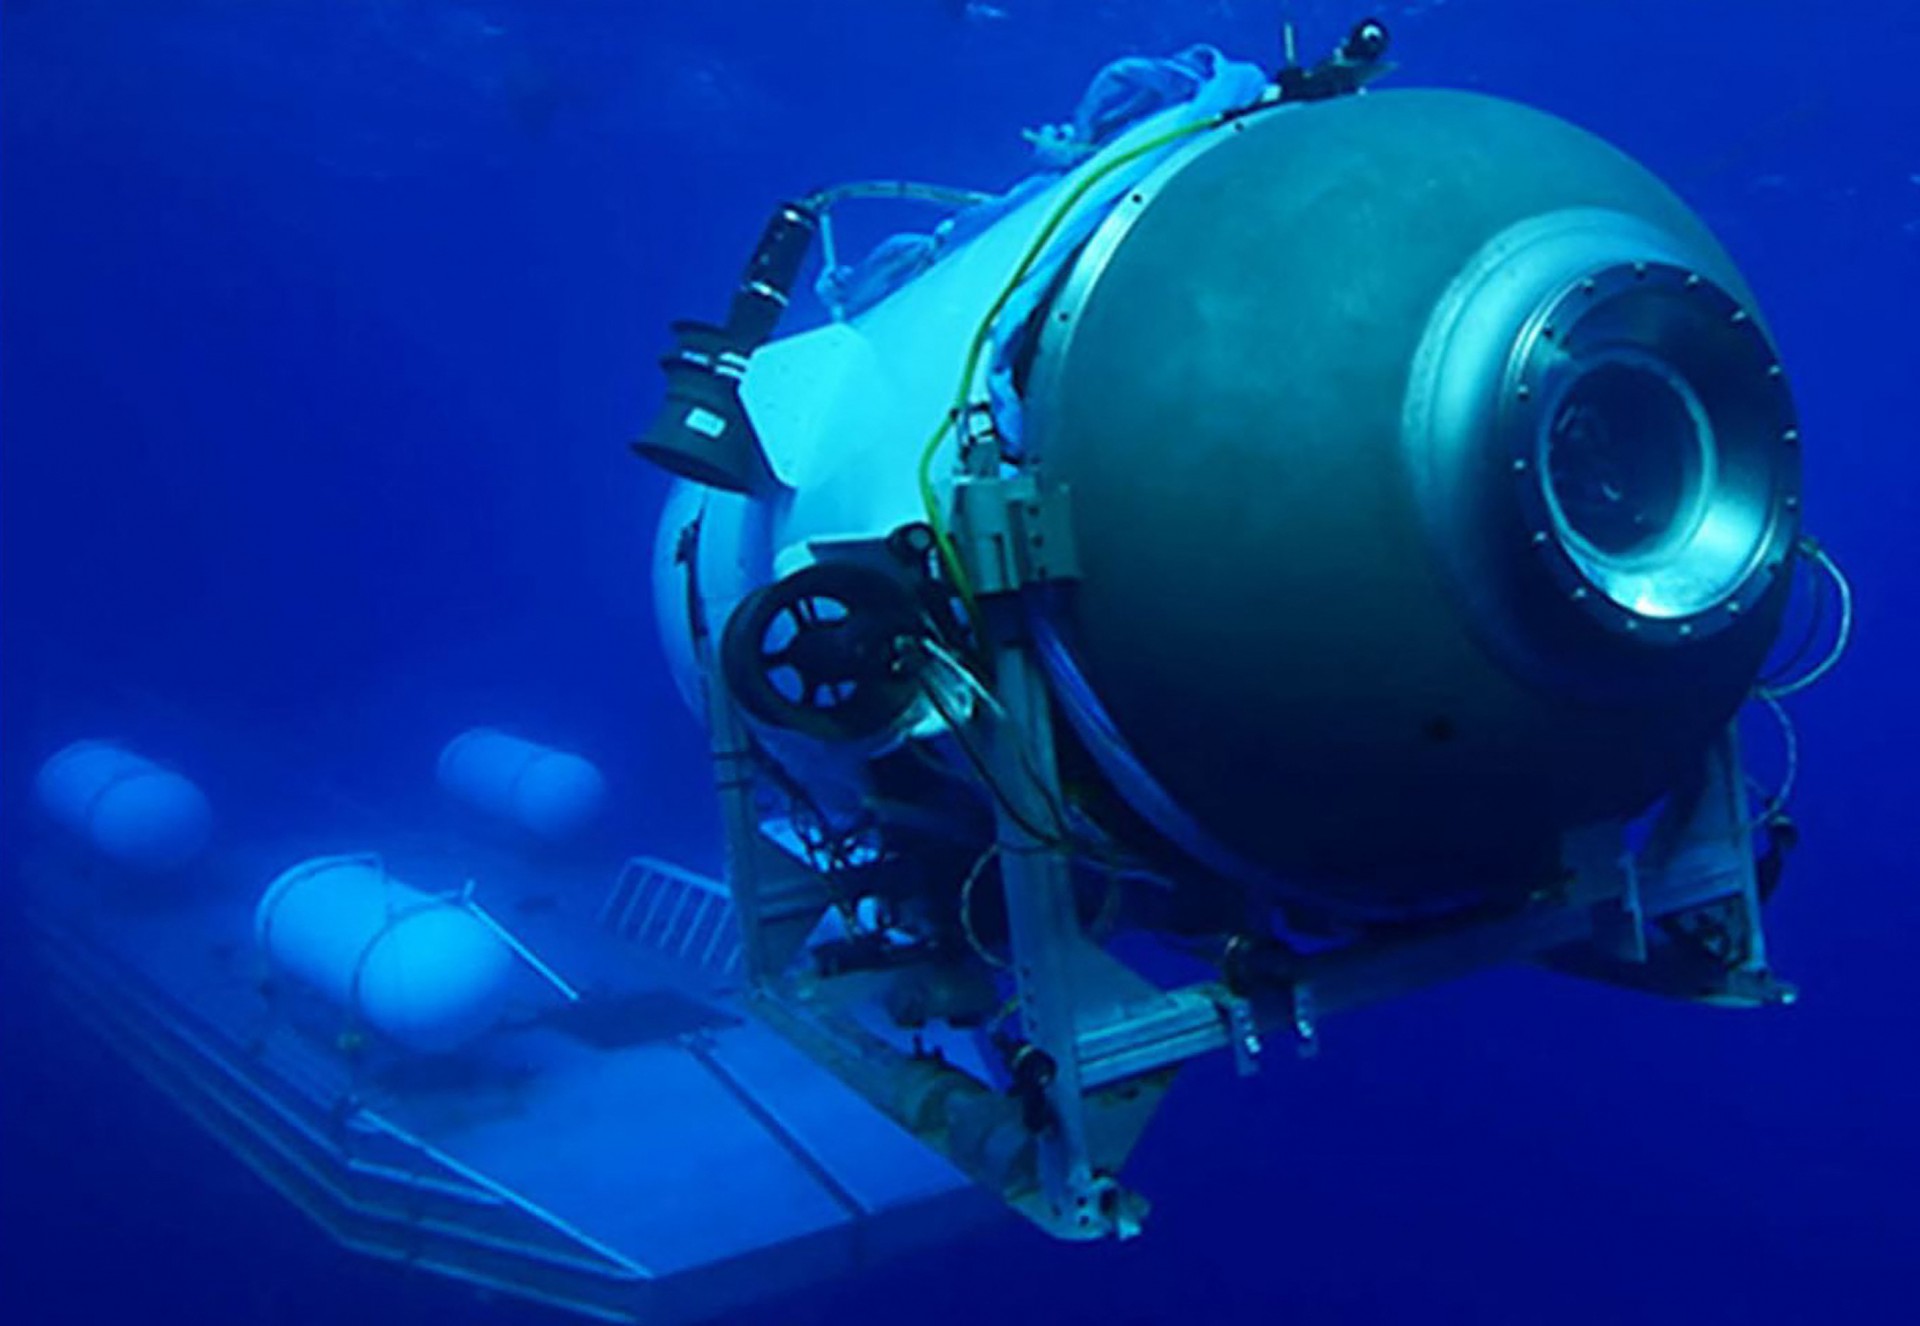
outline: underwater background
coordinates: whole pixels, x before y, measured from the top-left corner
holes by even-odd
[[[665,480],[626,449],[657,403],[669,320],[717,314],[772,203],[825,181],[897,176],[1000,189],[1024,167],[1019,129],[1062,118],[1104,61],[1204,42],[1271,64],[1283,7],[1317,53],[1361,14],[1340,4],[1235,0],[837,0],[711,4],[3,0],[0,55],[0,855],[45,832],[26,794],[36,764],[72,736],[105,731],[199,772],[223,822],[280,823],[331,803],[429,815],[432,758],[449,731],[498,714],[595,757],[615,790],[609,842],[714,869],[719,838],[701,735],[670,685],[654,636],[648,565]],[[1783,1322],[1920,1320],[1910,1267],[1920,1248],[1920,1018],[1913,978],[1920,926],[1912,843],[1920,554],[1920,358],[1912,323],[1920,279],[1920,16],[1898,0],[1814,6],[1780,0],[1434,0],[1376,8],[1395,28],[1398,84],[1472,87],[1544,107],[1606,137],[1674,185],[1743,265],[1782,346],[1804,421],[1809,526],[1848,570],[1858,596],[1857,643],[1833,679],[1795,702],[1804,752],[1795,809],[1805,839],[1768,918],[1774,964],[1804,992],[1796,1008],[1745,1015],[1672,1005],[1529,971],[1504,972],[1333,1021],[1311,1063],[1277,1054],[1247,1082],[1214,1060],[1190,1068],[1137,1155],[1136,1183],[1156,1200],[1147,1236],[1122,1246],[1060,1246],[1016,1222],[741,1317],[771,1321]],[[561,1317],[341,1252],[44,1000],[8,887],[0,917],[0,1313],[21,1326],[152,1317],[193,1323],[553,1322]]]

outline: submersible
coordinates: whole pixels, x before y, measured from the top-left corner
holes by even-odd
[[[655,609],[683,693],[709,723],[749,975],[761,1015],[983,1184],[1057,1234],[1130,1233],[1144,1206],[1117,1175],[1174,1065],[1224,1047],[1251,1069],[1266,1031],[1312,1039],[1320,1015],[1517,959],[1677,997],[1760,1005],[1789,996],[1767,967],[1759,913],[1788,836],[1779,806],[1751,802],[1733,721],[1760,684],[1802,561],[1800,432],[1788,379],[1752,288],[1700,219],[1650,172],[1587,131],[1512,100],[1444,89],[1378,90],[1388,35],[1367,20],[1323,62],[1267,73],[1205,49],[1109,66],[1068,124],[1035,131],[1036,174],[998,197],[895,181],[820,190],[777,210],[721,324],[676,323],[666,403],[636,450],[675,475],[656,550]],[[874,198],[928,203],[946,217],[849,265],[833,244],[836,209]],[[1132,930],[1210,956],[1214,980],[1164,987],[1113,956],[1107,941]],[[777,334],[810,250],[819,247],[824,319]],[[924,1051],[930,1027],[988,1046],[974,1072]],[[877,1043],[858,1009],[878,1004],[903,1036]]]
[[[707,726],[725,869],[659,858],[678,826],[636,826],[611,728],[569,735],[509,712],[414,750],[417,780],[455,804],[420,826],[325,783],[281,800],[231,794],[277,774],[203,753],[189,774],[120,742],[51,743],[34,790],[54,827],[20,869],[50,991],[289,1201],[352,1249],[605,1321],[700,1322],[974,1227],[1007,1205],[1063,1239],[1132,1235],[1147,1213],[1127,1162],[1182,1065],[1220,1052],[1246,1073],[1319,1042],[1332,1015],[1510,962],[1682,1000],[1749,1008],[1788,1002],[1762,923],[1796,834],[1787,806],[1795,769],[1757,792],[1735,726],[1830,673],[1852,629],[1847,581],[1800,527],[1802,443],[1786,372],[1754,293],[1714,237],[1667,187],[1599,139],[1541,111],[1476,93],[1381,89],[1388,34],[1363,22],[1323,61],[1264,69],[1204,47],[1102,69],[1069,122],[1030,130],[1031,173],[999,194],[910,180],[855,181],[779,204],[718,322],[675,324],[663,406],[637,449],[670,472],[652,595],[676,685]],[[848,207],[926,207],[937,220],[854,259],[844,243]]]

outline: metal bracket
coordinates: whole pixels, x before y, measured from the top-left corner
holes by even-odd
[[[976,594],[985,597],[1015,593],[1025,587],[1079,579],[1081,572],[1072,535],[1069,490],[1063,485],[1047,486],[1031,471],[1006,476],[961,478],[953,491],[952,528],[958,552]]]
[[[1292,990],[1291,1009],[1286,1021],[1297,1040],[1297,1055],[1303,1059],[1315,1057],[1319,1052],[1318,1025],[1318,1003],[1312,987],[1301,983]]]
[[[1048,692],[1037,663],[1021,644],[1010,643],[995,651],[997,689],[1004,714],[992,733],[988,757],[998,788],[996,819],[1022,1034],[1028,1046],[1045,1055],[1051,1066],[1044,1084],[1048,1123],[1036,1136],[1044,1211],[1041,1222],[1061,1237],[1089,1239],[1122,1233],[1117,1216],[1131,1207],[1094,1156],[1088,1113],[1088,1084],[1079,1049],[1080,1023],[1089,1003],[1083,954],[1091,949],[1079,922],[1066,843],[1036,840],[1028,826],[1066,832],[1058,820],[1058,786]]]
[[[1111,1009],[1096,1021],[1083,1016],[1075,1045],[1084,1088],[1091,1089],[1173,1066],[1226,1045],[1247,1056],[1247,1071],[1253,1071],[1252,1057],[1260,1051],[1251,1006],[1217,986],[1204,985],[1164,991],[1148,987],[1146,997]]]
[[[1573,871],[1577,889],[1576,902],[1591,900],[1593,947],[1614,960],[1626,963],[1644,963],[1647,959],[1646,917],[1637,864],[1626,848],[1618,824],[1604,824],[1569,834],[1563,850],[1569,868]]]
[[[774,848],[761,834],[755,797],[756,759],[746,728],[709,648],[703,650],[711,751],[722,822],[728,888],[740,926],[741,952],[749,981],[762,988],[773,987],[830,905],[833,897],[821,877]]]
[[[1774,978],[1768,966],[1759,888],[1737,731],[1730,727],[1704,755],[1695,779],[1677,790],[1657,820],[1640,863],[1625,862],[1614,900],[1593,906],[1593,930],[1586,943],[1546,954],[1544,964],[1561,972],[1669,997],[1728,1006],[1752,1007],[1794,1002],[1794,988]],[[1664,941],[1649,943],[1649,922],[1666,931]]]
[[[1225,996],[1220,1002],[1220,1008],[1226,1020],[1231,1050],[1238,1075],[1244,1077],[1258,1072],[1262,1044],[1251,1004],[1247,1000],[1234,996]]]
[[[795,984],[787,970],[830,898],[826,879],[767,844],[757,821],[754,748],[718,677],[709,673],[711,730],[729,851],[728,871],[756,1010],[791,1041],[1044,1230],[1069,1240],[1126,1237],[1138,1230],[1146,1204],[1117,1178],[1181,1063],[1225,1049],[1243,1074],[1255,1070],[1266,1031],[1295,1038],[1303,1056],[1315,1052],[1319,1019],[1509,962],[1534,961],[1563,972],[1676,997],[1747,1006],[1790,1001],[1794,993],[1767,972],[1737,743],[1731,732],[1706,755],[1696,780],[1676,793],[1637,863],[1625,850],[1623,825],[1604,825],[1568,837],[1566,886],[1502,916],[1480,915],[1251,965],[1244,980],[1157,989],[1091,940],[1079,919],[1046,679],[1012,616],[993,651],[996,721],[986,728],[982,765],[992,789],[1018,1015],[1014,1090],[1003,1093],[966,1071],[884,1042],[833,1008],[859,991],[836,978]],[[1003,594],[1059,568],[1032,561],[1029,533],[1066,520],[1064,505],[1021,506],[1042,491],[1031,477],[970,481],[955,499],[983,592]],[[1696,942],[1671,942],[1675,920],[1697,925]]]
[[[761,771],[744,722],[707,657],[711,745],[726,837],[728,886],[738,918],[750,1000],[760,1017],[897,1121],[1044,1229],[1064,1239],[1125,1238],[1139,1229],[1147,1204],[1115,1178],[1164,1095],[1174,1064],[1219,1046],[1221,1019],[1213,1004],[1159,992],[1092,943],[1081,929],[1063,824],[1045,682],[1036,661],[1017,644],[1001,650],[996,685],[1002,713],[987,742],[987,763],[1005,799],[997,818],[1023,1042],[1041,1067],[1022,1094],[1001,1095],[961,1070],[903,1052],[833,1012],[835,980],[794,980],[793,961],[832,899],[827,883],[815,870],[772,847],[762,832],[753,789]],[[1084,1030],[1107,1027],[1112,1054],[1091,1081],[1082,1068]],[[1191,1033],[1196,1016],[1212,1033],[1198,1040]]]

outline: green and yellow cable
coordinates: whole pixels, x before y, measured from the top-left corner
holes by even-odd
[[[1165,132],[1109,158],[1073,185],[1050,213],[1010,277],[981,320],[971,340],[952,406],[939,422],[920,453],[917,475],[922,504],[941,561],[978,628],[977,607],[969,577],[950,536],[934,484],[932,469],[938,449],[966,413],[968,395],[993,328],[1004,309],[1072,211],[1093,188],[1117,170],[1178,141],[1227,123],[1232,114],[1212,116]]]

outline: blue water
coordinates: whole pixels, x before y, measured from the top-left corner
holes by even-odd
[[[294,767],[404,814],[444,734],[508,703],[532,730],[594,748],[623,794],[614,833],[664,855],[711,861],[716,831],[697,730],[668,686],[653,637],[647,559],[663,482],[624,448],[650,415],[670,318],[715,315],[771,201],[828,180],[899,175],[999,188],[1021,173],[1020,127],[1062,117],[1101,62],[1201,41],[1269,60],[1278,6],[1249,0],[1002,0],[1005,20],[966,21],[941,0],[630,4],[184,3],[179,0],[4,0],[0,61],[0,839],[10,851],[34,831],[23,790],[35,762],[73,732],[105,730],[201,770],[223,818],[288,815],[270,769]],[[1274,1060],[1249,1083],[1208,1062],[1184,1078],[1142,1149],[1134,1179],[1157,1200],[1148,1237],[1125,1246],[1065,1247],[1015,1225],[755,1315],[769,1321],[1766,1322],[1910,1320],[1920,1224],[1920,1000],[1910,975],[1920,936],[1910,841],[1920,720],[1910,665],[1920,548],[1920,384],[1911,318],[1920,286],[1920,21],[1901,3],[1441,0],[1391,7],[1404,81],[1479,88],[1537,104],[1599,132],[1670,180],[1718,231],[1755,285],[1784,349],[1805,421],[1809,519],[1859,589],[1858,645],[1831,683],[1801,700],[1804,846],[1769,917],[1776,964],[1806,992],[1792,1011],[1740,1015],[1677,1007],[1528,973],[1501,974],[1331,1023],[1315,1061]],[[10,906],[0,927],[0,1319],[24,1325],[152,1319],[197,1323],[544,1322],[545,1314],[340,1253],[47,1006],[34,987]],[[1358,16],[1326,2],[1293,5],[1317,50]]]

